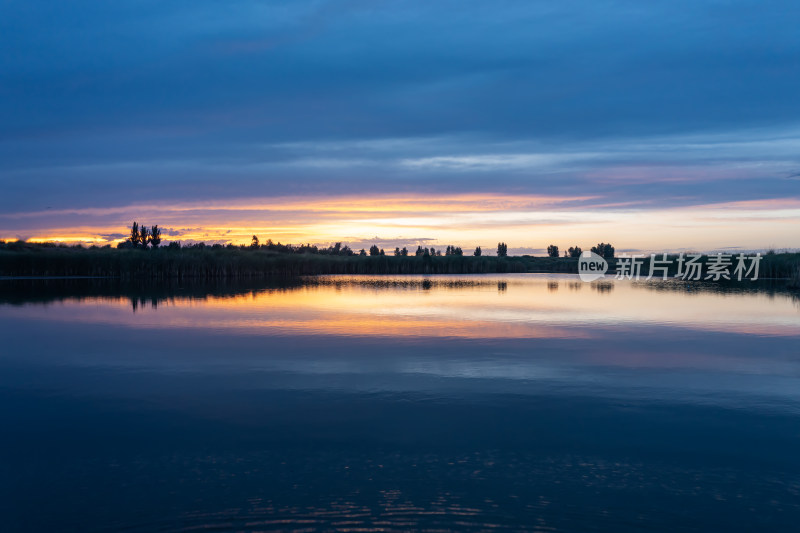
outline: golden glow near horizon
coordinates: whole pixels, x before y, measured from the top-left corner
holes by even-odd
[[[611,242],[618,248],[650,251],[691,249],[710,250],[732,247],[751,249],[800,247],[800,200],[792,198],[710,204],[682,207],[654,207],[614,204],[601,198],[585,196],[563,197],[523,195],[487,195],[466,194],[429,198],[424,196],[402,195],[308,198],[290,197],[220,202],[202,202],[173,205],[137,205],[115,208],[96,208],[0,214],[0,238],[13,239],[21,237],[33,242],[55,241],[67,243],[114,244],[124,239],[132,220],[148,225],[157,224],[164,230],[163,241],[180,240],[247,244],[255,233],[264,243],[268,239],[285,243],[308,243],[327,246],[335,242],[349,243],[359,248],[373,242],[388,249],[419,244],[441,246],[451,244],[463,247],[466,253],[479,245],[490,253],[498,241],[508,242],[511,249],[542,250],[552,243],[564,249],[574,244],[586,248],[601,241]],[[35,228],[34,221],[44,217],[80,221],[80,224]],[[12,232],[2,229],[4,222],[12,218],[17,228],[31,220],[31,228]]]

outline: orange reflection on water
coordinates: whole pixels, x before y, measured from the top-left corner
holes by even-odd
[[[127,298],[91,298],[80,301],[66,300],[60,310],[48,309],[47,319],[117,325],[136,328],[189,328],[259,334],[368,336],[373,337],[543,338],[587,338],[595,335],[597,329],[644,326],[658,326],[770,336],[800,336],[800,305],[787,294],[744,292],[722,293],[679,286],[668,289],[661,281],[650,284],[610,281],[584,284],[575,276],[522,274],[499,276],[406,276],[402,277],[334,276],[308,279],[307,284],[279,289],[256,290],[230,296],[210,296],[201,299],[177,296],[155,302],[157,306]],[[13,315],[44,313],[39,306],[13,309]]]

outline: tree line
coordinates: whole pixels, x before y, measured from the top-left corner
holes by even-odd
[[[250,245],[217,244],[209,245],[202,243],[196,243],[182,246],[179,242],[171,242],[167,248],[214,248],[265,250],[282,253],[305,253],[325,255],[352,256],[386,256],[385,250],[373,244],[368,251],[362,248],[357,252],[340,242],[328,247],[319,247],[315,245],[305,244],[296,245],[290,244],[274,243],[270,238],[263,245],[257,236],[253,234]],[[117,245],[118,248],[134,248],[145,249],[149,247],[158,248],[162,242],[161,231],[157,224],[149,228],[134,221],[131,227],[129,238]],[[461,247],[449,245],[443,251],[432,247],[423,247],[419,245],[413,254],[417,257],[454,256],[463,256],[464,252]],[[599,243],[590,250],[607,259],[613,258],[615,250],[611,244],[605,243]],[[581,247],[573,246],[563,253],[565,258],[578,258],[582,252]],[[504,241],[497,244],[496,255],[500,257],[508,257],[508,246]],[[560,257],[559,246],[552,244],[547,247],[547,255],[552,258]],[[397,257],[406,257],[410,255],[408,249],[396,247],[393,255]],[[473,252],[472,256],[479,257],[484,255],[479,245]]]
[[[257,235],[253,235],[249,245],[217,244],[208,245],[203,242],[184,245],[177,241],[170,242],[167,248],[189,248],[236,249],[266,250],[283,253],[307,253],[324,255],[361,256],[386,256],[385,250],[373,244],[368,251],[362,248],[357,252],[339,242],[326,248],[304,243],[299,245],[276,243],[269,239],[263,245]],[[148,245],[153,248],[158,248],[162,241],[160,228],[156,224],[150,228],[133,221],[129,236],[126,240],[118,244],[116,248],[132,248],[147,249]],[[419,246],[413,255],[418,257],[431,256],[463,256],[464,252],[461,247],[448,245],[444,251],[426,247]],[[497,244],[497,257],[503,257],[507,256],[508,247],[506,243],[502,242]],[[409,257],[409,250],[405,247],[401,248],[395,247],[394,256],[401,257]],[[482,256],[482,248],[478,245],[472,255],[478,257]]]
[[[399,248],[399,256],[391,257],[392,253],[380,255],[380,248],[375,245],[378,257],[361,256],[351,251],[351,256],[342,253],[343,245],[338,247],[340,254],[305,253],[314,247],[281,245],[296,253],[281,253],[265,252],[260,243],[256,252],[248,246],[197,243],[185,247],[176,242],[154,247],[148,237],[146,252],[142,247],[140,228],[137,228],[137,250],[113,251],[110,246],[95,246],[69,245],[54,242],[32,243],[18,240],[6,242],[0,240],[0,276],[54,276],[109,277],[123,279],[144,278],[161,279],[184,278],[227,279],[324,274],[457,274],[527,272],[577,273],[579,263],[575,258],[524,255],[503,257],[491,255],[468,257],[459,254],[458,247],[450,247],[450,256],[445,258],[449,249],[428,249],[428,253],[422,248],[420,257],[406,248],[406,257]],[[764,278],[782,278],[788,280],[796,289],[800,289],[800,253],[767,253],[763,258],[760,275]],[[594,250],[608,257],[614,247],[610,245],[597,245]],[[326,252],[338,249],[335,245],[320,250]],[[152,236],[152,230],[148,228],[147,237]],[[129,239],[128,247],[133,246],[133,241]]]
[[[592,247],[591,251],[606,259],[614,259],[615,249],[610,243],[600,243],[597,245]],[[570,248],[564,252],[564,257],[573,258],[579,258],[582,253],[582,248],[575,246]],[[549,257],[556,258],[560,257],[559,247],[556,245],[550,244],[547,249],[547,254]]]

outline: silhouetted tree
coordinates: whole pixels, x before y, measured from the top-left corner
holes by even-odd
[[[157,224],[151,227],[149,241],[152,246],[156,248],[160,245],[161,241],[161,231]]]
[[[420,256],[425,255],[426,249],[424,249],[420,246],[419,245],[415,253],[415,256]]]
[[[401,256],[405,257],[408,256],[408,250],[405,246],[401,251]]]
[[[139,243],[142,248],[146,249],[148,244],[149,232],[146,226],[142,225],[139,231]]]
[[[258,237],[255,235],[253,235],[251,241],[250,247],[251,249],[255,249],[259,248],[260,245]]]
[[[139,241],[139,225],[135,220],[132,225],[129,239],[132,246],[137,246]]]
[[[376,246],[378,245],[372,245],[369,250],[369,255],[371,256],[375,256],[380,255],[380,249]]]
[[[548,246],[547,251],[548,256],[552,258],[558,258],[559,256],[559,251],[558,246],[552,244]]]
[[[499,257],[503,257],[507,256],[507,244],[503,242],[499,243],[498,242],[497,252],[497,256]]]
[[[386,255],[385,254],[384,248],[383,250],[381,247],[379,255],[382,256]]]
[[[477,246],[473,254],[473,256],[479,257],[482,255],[482,251],[480,246]]]
[[[568,256],[572,258],[579,258],[582,252],[581,248],[577,246],[573,247],[568,248]]]
[[[401,249],[400,251],[399,247],[396,247],[394,252],[394,256],[400,256],[401,254]]]
[[[607,243],[600,243],[596,246],[591,248],[591,251],[601,256],[606,259],[613,259],[615,250],[611,244]]]
[[[360,256],[365,256],[367,255],[365,250],[362,248],[359,253]]]

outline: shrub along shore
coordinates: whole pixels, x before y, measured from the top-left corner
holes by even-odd
[[[207,246],[140,248],[85,247],[17,242],[0,243],[0,277],[64,277],[68,276],[107,277],[125,280],[136,279],[254,279],[281,276],[336,274],[469,274],[537,272],[578,273],[578,259],[566,257],[436,255],[340,255],[293,251],[289,252],[250,247],[228,246]],[[770,253],[763,256],[759,270],[759,278],[785,279],[790,284],[797,284],[800,273],[800,253]],[[642,267],[643,276],[649,271],[649,256]]]

